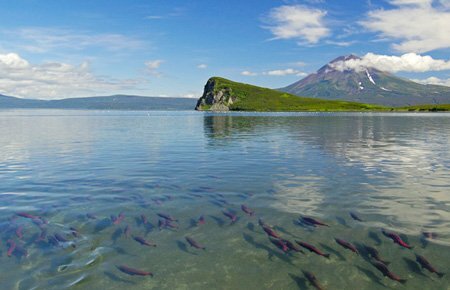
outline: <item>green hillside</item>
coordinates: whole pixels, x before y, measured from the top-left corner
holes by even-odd
[[[325,100],[314,98],[299,97],[288,93],[284,93],[276,90],[235,82],[219,77],[214,77],[209,79],[203,95],[199,100],[197,104],[197,110],[214,110],[214,106],[221,105],[221,108],[227,107],[230,111],[370,111],[374,110],[381,111],[386,111],[391,108],[376,105],[365,104],[353,102],[330,100]]]

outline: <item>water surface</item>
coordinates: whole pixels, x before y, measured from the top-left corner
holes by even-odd
[[[414,253],[426,256],[437,269],[446,272],[450,267],[450,119],[449,114],[333,113],[248,113],[214,114],[195,112],[128,112],[41,110],[0,111],[0,284],[5,289],[313,289],[301,271],[312,271],[325,289],[450,289],[450,273],[441,278],[419,268]],[[258,223],[260,217],[285,239],[307,241],[332,256],[328,259],[309,253],[284,253],[271,243]],[[391,262],[389,268],[407,281],[406,286],[383,277],[363,252],[358,256],[334,242],[335,237],[353,242],[360,250],[363,244],[376,247],[383,258]],[[19,211],[42,217],[47,236],[61,235],[70,241],[54,246],[47,239],[37,242],[42,231],[32,220],[16,216]],[[414,249],[403,249],[381,234],[381,227],[400,234]],[[167,213],[178,219],[178,229],[158,229],[158,213]],[[297,220],[302,214],[326,221],[331,227],[315,228],[299,224]],[[122,264],[154,273],[154,277],[129,276],[116,268]],[[188,247],[185,236],[191,237],[206,247],[204,251]],[[156,243],[157,247],[141,246],[132,236],[141,236]],[[239,209],[243,203],[256,211],[255,216],[248,216]],[[238,221],[234,224],[223,214],[223,210],[237,213]],[[8,240],[13,240],[19,248],[8,258]],[[125,214],[125,220],[117,225],[111,222],[111,215]],[[436,239],[423,239],[423,231],[438,233]],[[350,211],[356,212],[365,222],[357,222],[349,216]],[[207,223],[197,226],[195,221],[203,214]],[[128,224],[131,229],[131,237],[126,237],[123,232]],[[145,226],[139,218],[143,213],[150,222]],[[80,236],[72,237],[70,227],[76,228]],[[95,215],[96,219],[87,218],[87,213]]]

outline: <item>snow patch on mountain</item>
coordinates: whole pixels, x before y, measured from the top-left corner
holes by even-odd
[[[366,70],[366,74],[370,82],[374,84],[375,85],[376,85],[375,81],[373,79],[368,70],[366,68],[365,72]]]

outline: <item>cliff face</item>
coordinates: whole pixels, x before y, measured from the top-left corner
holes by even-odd
[[[230,110],[229,106],[233,104],[236,100],[236,98],[232,96],[232,89],[227,87],[228,88],[218,88],[218,80],[215,78],[210,78],[207,82],[204,88],[204,91],[202,97],[198,101],[195,109],[201,111],[228,111]]]

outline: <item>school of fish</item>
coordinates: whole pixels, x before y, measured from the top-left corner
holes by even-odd
[[[2,222],[0,232],[4,241],[3,245],[7,257],[16,257],[20,259],[28,259],[28,247],[37,246],[71,248],[76,249],[78,240],[85,234],[73,226],[63,229],[53,226],[49,219],[38,212],[16,212],[6,221]],[[267,245],[282,254],[291,255],[295,253],[308,256],[306,250],[311,253],[329,259],[333,259],[333,253],[328,253],[313,241],[285,238],[281,232],[277,230],[278,226],[267,223],[262,217],[257,217],[257,211],[246,204],[240,204],[241,216],[238,209],[233,209],[230,204],[223,195],[218,195],[217,199],[213,201],[216,205],[220,205],[223,210],[217,212],[229,220],[229,227],[245,219],[249,222],[258,222],[260,229],[256,229],[267,236]],[[155,216],[150,216],[145,213],[136,214],[123,211],[116,214],[112,213],[109,218],[102,218],[108,222],[105,226],[117,228],[114,235],[132,239],[144,248],[157,248],[157,243],[136,230],[132,222],[135,222],[137,227],[144,227],[148,232],[157,229],[150,220],[157,220],[158,230],[181,230],[179,219],[166,212],[158,211]],[[334,236],[334,242],[344,251],[349,251],[357,258],[365,259],[373,268],[379,271],[381,276],[399,283],[404,284],[408,282],[390,269],[391,262],[384,258],[375,246]],[[425,257],[425,253],[418,253],[415,248],[406,241],[405,236],[386,229],[380,229],[379,233],[385,237],[387,241],[392,240],[392,247],[398,246],[405,249],[413,255],[418,266],[439,278],[446,274],[439,270]],[[294,222],[301,228],[325,231],[334,226],[332,221],[322,221],[315,217],[302,215]],[[117,271],[130,276],[142,276],[157,277],[154,269],[140,269],[130,265],[121,264],[114,267]],[[198,241],[191,233],[186,232],[184,240],[179,243],[186,243],[192,251],[208,252],[208,240]],[[305,269],[299,269],[299,271],[314,289],[326,289],[321,281],[320,276]],[[200,228],[208,222],[208,218],[201,213],[196,217],[192,217],[192,225]],[[361,218],[358,213],[349,212],[349,217],[357,223],[365,223],[366,219]],[[95,214],[91,212],[83,214],[86,221],[102,219]],[[164,198],[151,200],[154,204],[159,205],[173,198],[170,195]],[[429,240],[437,238],[437,233],[423,232],[423,239]],[[149,207],[147,202],[142,199],[137,202]],[[34,226],[33,235],[29,234],[30,226]],[[201,195],[191,194],[196,197]],[[31,236],[32,240],[26,239]],[[330,289],[334,288],[330,285]]]

